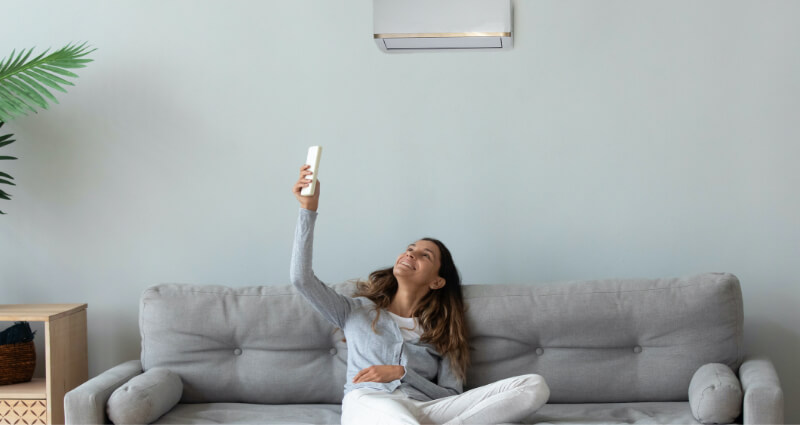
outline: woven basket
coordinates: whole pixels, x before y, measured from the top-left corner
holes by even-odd
[[[36,361],[35,346],[33,341],[28,342],[0,345],[0,385],[7,385],[31,381],[34,372]]]

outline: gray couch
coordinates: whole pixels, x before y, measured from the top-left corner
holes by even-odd
[[[725,411],[736,424],[783,423],[783,395],[775,368],[767,358],[746,358],[743,343],[743,305],[739,280],[731,274],[709,273],[680,278],[658,279],[616,279],[566,282],[541,285],[466,285],[464,289],[471,331],[472,361],[465,390],[515,375],[534,373],[544,376],[551,390],[549,403],[526,419],[524,423],[573,424],[598,423],[645,423],[676,424],[699,423]],[[141,359],[123,363],[97,376],[67,394],[65,406],[67,424],[101,424],[115,417],[125,423],[125,409],[141,414],[138,420],[165,424],[212,423],[339,423],[347,350],[341,331],[326,323],[291,286],[236,287],[165,284],[146,289],[140,302]],[[704,378],[696,375],[701,366],[714,363]],[[334,285],[339,292],[350,293],[351,283]],[[726,382],[723,372],[729,368],[733,373]],[[162,372],[145,380],[150,370]],[[170,384],[158,383],[171,375]]]

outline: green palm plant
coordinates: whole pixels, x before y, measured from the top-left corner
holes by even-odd
[[[0,126],[17,116],[26,115],[30,112],[37,113],[36,107],[48,109],[48,100],[58,103],[58,101],[48,88],[67,93],[63,86],[75,86],[72,82],[66,80],[62,77],[79,78],[67,69],[82,68],[93,60],[84,58],[95,50],[84,44],[70,44],[48,55],[49,49],[29,61],[34,49],[23,49],[17,54],[15,49],[8,58],[0,61]],[[13,185],[13,177],[6,173],[0,171],[0,184]],[[13,142],[11,133],[0,137],[0,148]],[[10,195],[0,189],[0,199],[10,200]],[[13,160],[18,159],[10,156],[0,156],[0,160]]]
[[[11,180],[13,180],[12,176],[4,172],[0,172],[0,184],[15,185]],[[15,141],[16,140],[9,139],[14,135],[8,134],[0,137],[0,147],[7,145]],[[0,199],[10,200],[10,195],[4,191],[0,189]],[[0,160],[14,160],[18,158],[10,156],[4,156],[0,155]],[[0,127],[1,129],[4,123],[0,120]],[[2,210],[0,214],[5,214]]]

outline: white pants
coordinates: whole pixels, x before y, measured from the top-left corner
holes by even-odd
[[[356,389],[345,395],[342,406],[342,425],[435,424],[494,424],[506,422],[518,422],[538,409],[546,403],[550,394],[549,388],[540,375],[531,374],[509,378],[456,395],[429,401],[418,401],[409,398],[399,389],[389,393],[380,390]]]

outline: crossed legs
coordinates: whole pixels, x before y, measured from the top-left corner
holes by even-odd
[[[548,386],[540,375],[531,374],[509,378],[467,391],[461,394],[435,400],[423,402],[407,398],[400,390],[389,393],[373,390],[354,390],[347,394],[343,402],[342,425],[378,424],[416,424],[425,423],[454,425],[463,424],[483,424],[507,422],[517,422],[537,410],[547,402],[550,394]]]

